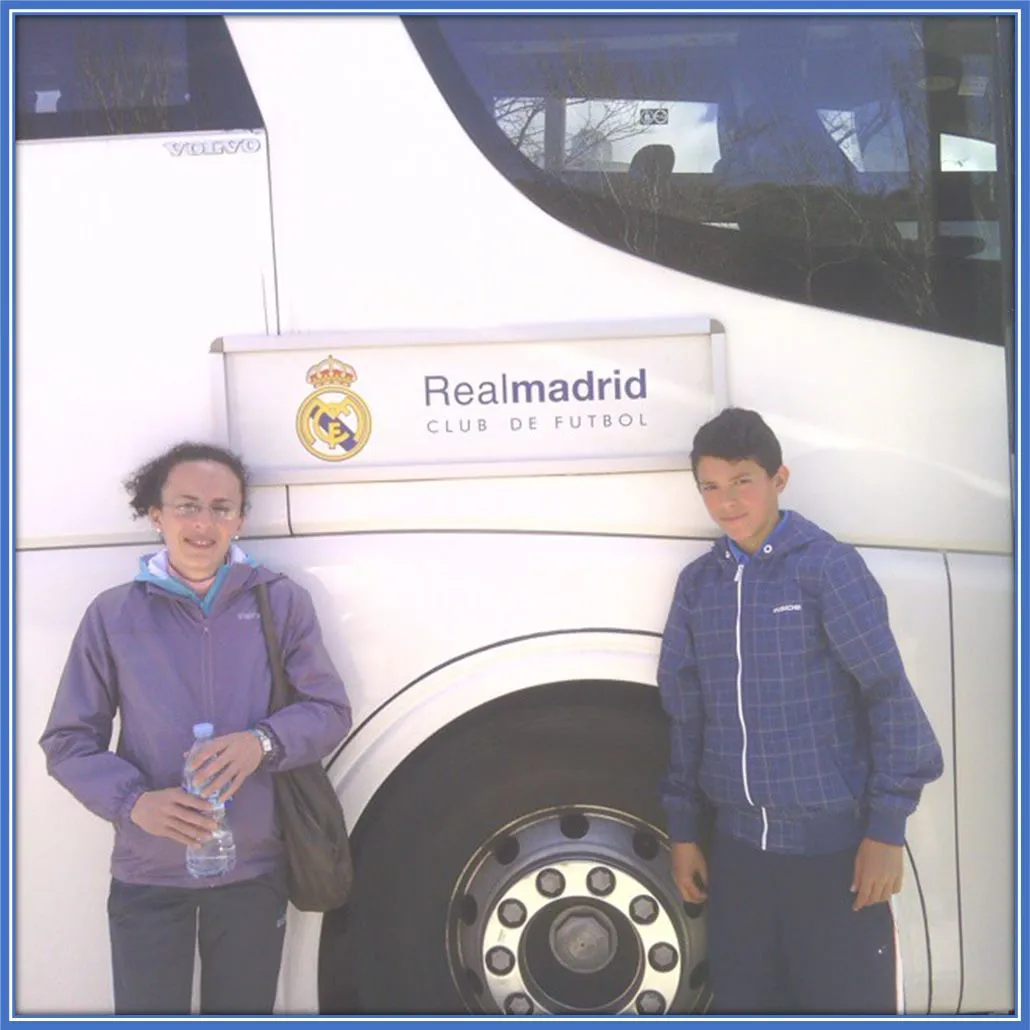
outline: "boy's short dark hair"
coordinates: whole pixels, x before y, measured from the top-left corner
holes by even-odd
[[[782,450],[777,437],[757,412],[741,408],[731,407],[724,410],[699,428],[694,438],[690,457],[695,479],[697,481],[697,467],[702,457],[711,457],[733,462],[752,459],[772,477],[782,465]]]

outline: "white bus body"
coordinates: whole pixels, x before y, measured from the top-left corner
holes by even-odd
[[[870,303],[855,238],[829,240],[825,258],[753,285],[721,266],[684,268],[665,196],[716,180],[732,102],[705,88],[650,81],[619,93],[560,70],[561,56],[576,51],[584,68],[638,61],[645,71],[678,54],[728,81],[740,114],[747,83],[710,56],[742,45],[754,17],[578,18],[562,37],[539,20],[310,17],[169,18],[137,37],[94,19],[19,19],[16,176],[16,1011],[95,1014],[112,1008],[105,904],[111,831],[47,777],[38,742],[75,628],[96,593],[132,577],[154,534],[130,518],[120,479],[180,438],[204,438],[238,446],[256,474],[247,550],[309,588],[354,706],[355,729],[329,765],[351,825],[360,878],[349,922],[291,912],[278,998],[282,1011],[524,1011],[522,998],[551,1011],[635,1010],[645,988],[681,1010],[705,1005],[703,918],[672,901],[656,790],[665,732],[654,689],[658,645],[676,575],[714,536],[686,462],[695,427],[727,403],[761,410],[781,439],[792,477],[784,502],[858,547],[883,585],[906,666],[942,744],[947,767],[910,822],[905,889],[896,901],[907,1012],[1008,1011],[1014,1007],[1013,592],[1006,300],[956,302],[950,282],[1004,283],[1011,258],[1011,38],[1003,18],[949,20],[916,18],[920,88],[931,161],[922,165],[911,108],[861,135],[868,108],[841,95],[812,100],[826,131],[860,176],[910,176],[893,194],[891,252],[921,297],[881,312],[847,305]],[[304,449],[296,416],[314,388],[306,373],[331,355],[352,367],[370,422],[349,421],[361,451],[341,461],[323,437]],[[609,972],[563,973],[548,942],[549,905],[532,891],[537,871],[563,869]],[[481,383],[614,376],[624,379],[618,399],[483,401]],[[671,146],[680,174],[643,180],[652,200],[619,200],[647,121],[646,145]],[[506,939],[497,902],[521,897],[532,912],[509,975],[490,968],[485,952]],[[854,21],[803,17],[808,77],[827,47],[854,55]],[[156,100],[136,70],[102,73],[108,29],[164,70]],[[745,217],[713,207],[691,222],[702,261],[707,240],[751,239]],[[948,172],[947,189],[972,198],[940,212],[911,197]],[[584,869],[608,867],[620,883],[607,909],[589,893]],[[640,956],[651,939],[675,944],[679,964],[664,974]],[[654,931],[629,912],[635,890],[659,899]],[[493,73],[492,102],[461,108]],[[911,262],[902,239],[926,246]]]

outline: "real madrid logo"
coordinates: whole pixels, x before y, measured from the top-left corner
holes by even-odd
[[[314,456],[325,461],[341,461],[355,456],[366,444],[371,434],[372,424],[370,412],[363,399],[348,387],[358,378],[354,368],[330,356],[308,370],[306,379],[315,389],[303,402],[298,410],[296,424],[299,437],[305,448]]]

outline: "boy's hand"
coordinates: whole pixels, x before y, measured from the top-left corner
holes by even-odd
[[[671,863],[673,879],[682,896],[686,901],[698,904],[703,903],[707,898],[707,866],[705,858],[699,846],[695,843],[671,842]]]
[[[853,882],[850,890],[856,895],[852,910],[857,911],[866,906],[888,901],[892,895],[901,891],[903,875],[903,848],[864,837],[859,847],[855,858]]]

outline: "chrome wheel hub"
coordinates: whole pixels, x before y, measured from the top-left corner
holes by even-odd
[[[521,1015],[536,1013],[611,1013],[656,1014],[668,1011],[704,1011],[709,1001],[703,922],[696,907],[683,905],[670,879],[667,844],[657,830],[625,814],[597,809],[578,808],[537,813],[509,826],[486,842],[466,867],[453,893],[448,915],[448,957],[455,982],[470,1010]]]

